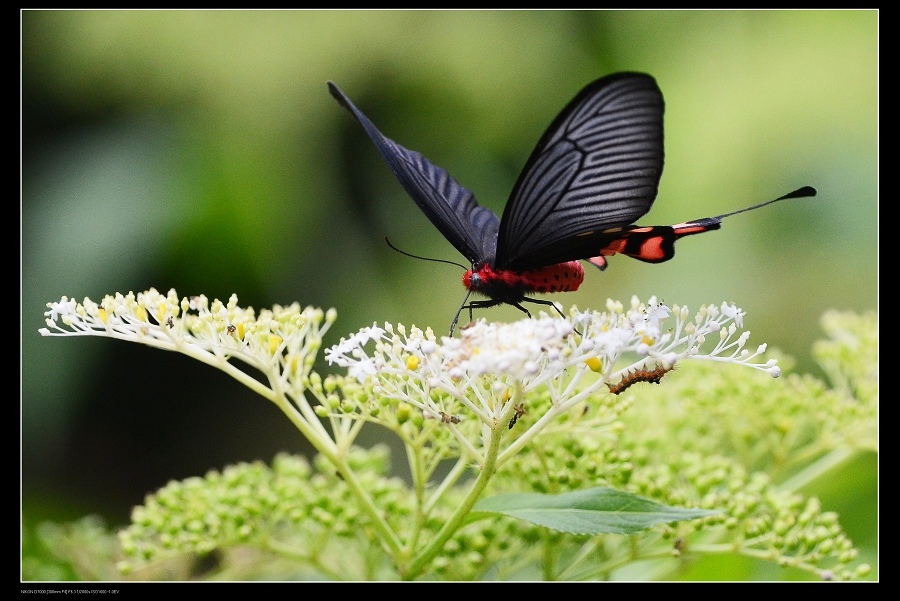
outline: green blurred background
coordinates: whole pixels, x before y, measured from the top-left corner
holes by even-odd
[[[498,214],[538,137],[562,107],[588,82],[614,71],[633,70],[654,74],[666,98],[666,165],[656,205],[641,224],[668,224],[737,210],[807,184],[818,187],[819,198],[792,201],[728,219],[721,231],[680,241],[674,261],[654,266],[615,256],[604,273],[589,268],[581,291],[554,297],[566,305],[604,309],[605,300],[655,295],[668,304],[736,303],[747,311],[752,347],[764,341],[797,358],[797,370],[820,374],[808,352],[821,333],[818,318],[827,309],[866,311],[877,308],[877,157],[878,13],[874,11],[581,11],[535,12],[24,11],[22,18],[22,484],[25,521],[100,513],[114,524],[125,523],[131,506],[170,479],[198,475],[227,463],[307,450],[300,437],[278,411],[226,376],[185,357],[103,339],[41,338],[45,303],[66,296],[98,300],[106,293],[176,288],[179,294],[225,298],[236,292],[242,305],[260,307],[293,302],[338,308],[339,319],[325,345],[376,320],[430,326],[444,334],[464,295],[460,269],[402,257],[385,246],[384,238],[415,254],[463,261],[404,193],[356,122],[329,96],[324,82],[333,79],[387,136],[441,164]],[[495,321],[522,317],[514,308],[495,308],[478,314]]]

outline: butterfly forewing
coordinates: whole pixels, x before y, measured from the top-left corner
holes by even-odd
[[[502,269],[526,270],[592,256],[611,239],[603,230],[630,224],[648,212],[656,196],[663,165],[663,98],[653,78],[645,74],[620,73],[597,80],[581,91],[565,108],[545,132],[525,166],[506,206],[500,224],[495,267]]]
[[[419,153],[405,148],[383,135],[334,83],[329,82],[329,90],[342,106],[349,110],[363,127],[407,193],[444,236],[473,264],[494,260],[499,224],[499,218],[489,209],[479,206],[473,194],[461,185],[445,170],[435,165]]]

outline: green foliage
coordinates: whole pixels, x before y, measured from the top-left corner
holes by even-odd
[[[548,495],[533,493],[512,493],[496,495],[479,501],[473,509],[473,520],[488,515],[504,515],[524,520],[557,531],[572,534],[634,534],[655,525],[687,520],[713,515],[714,511],[685,509],[665,506],[629,493],[607,488],[595,488],[557,495]]]

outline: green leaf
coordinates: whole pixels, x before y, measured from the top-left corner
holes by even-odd
[[[706,510],[671,507],[628,493],[605,487],[599,487],[586,490],[554,495],[531,493],[515,493],[503,494],[481,500],[473,508],[472,518],[478,519],[494,515],[503,515],[517,518],[555,530],[572,534],[598,534],[602,533],[629,534],[638,532],[659,524],[710,516],[721,512]]]

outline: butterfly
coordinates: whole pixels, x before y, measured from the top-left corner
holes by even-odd
[[[440,232],[472,264],[462,278],[468,292],[452,323],[451,337],[462,310],[489,307],[502,304],[512,305],[530,316],[523,301],[555,307],[554,302],[529,295],[577,290],[586,276],[581,259],[605,270],[608,255],[623,254],[653,264],[672,259],[676,239],[721,228],[722,219],[785,199],[816,196],[816,190],[808,185],[775,199],[733,212],[667,226],[638,226],[633,223],[649,211],[656,197],[664,163],[663,132],[664,98],[653,77],[644,73],[622,72],[599,78],[580,91],[550,124],[525,164],[501,216],[478,204],[473,194],[448,173],[417,152],[404,147],[383,135],[333,82],[327,82],[331,95],[358,120],[409,196]],[[487,298],[469,301],[473,292]]]

